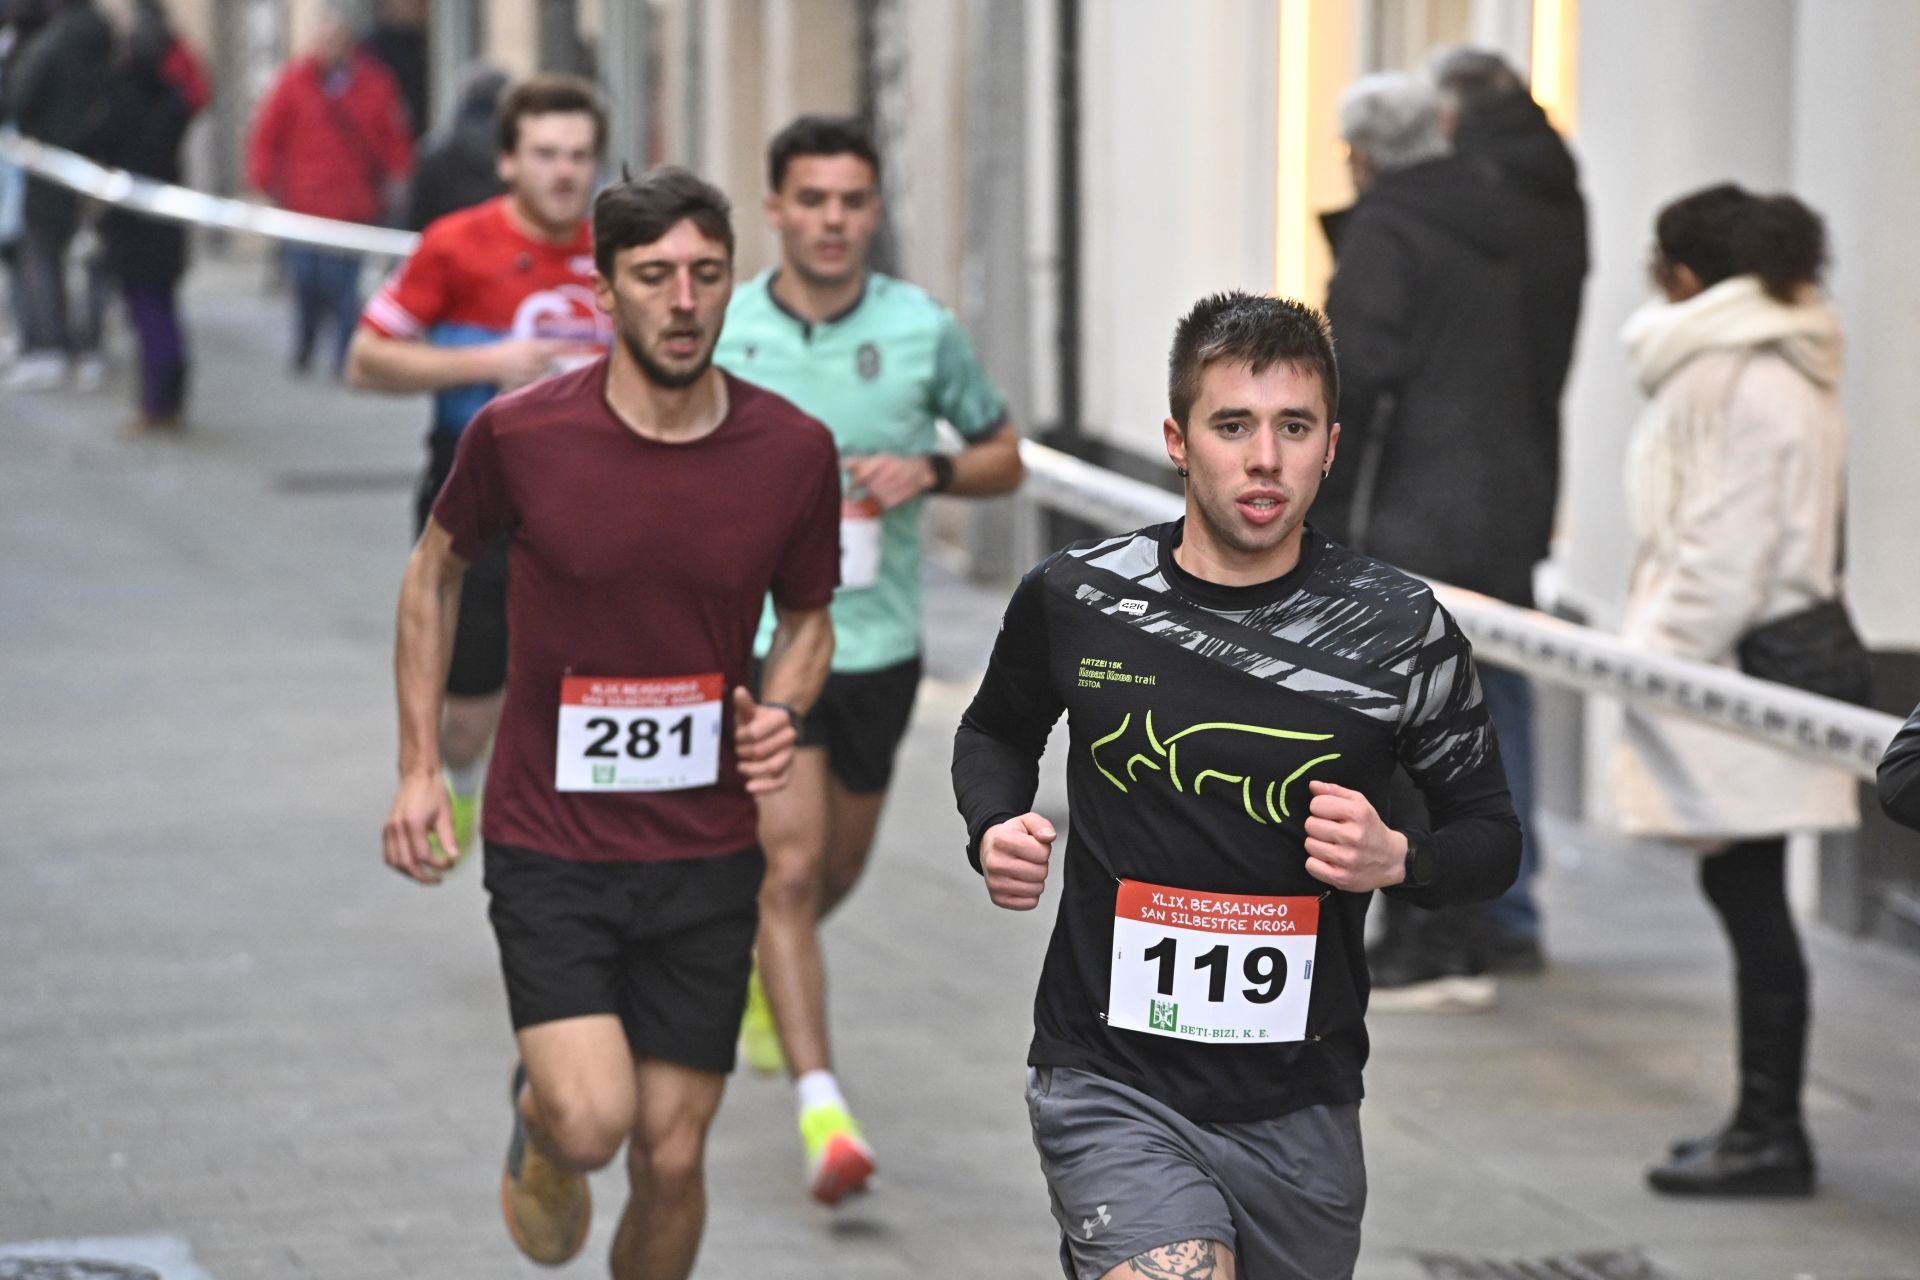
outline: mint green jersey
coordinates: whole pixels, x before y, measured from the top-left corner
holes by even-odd
[[[810,325],[774,299],[769,271],[735,289],[714,357],[722,367],[787,399],[831,429],[843,459],[880,453],[917,457],[935,452],[937,420],[944,419],[970,442],[986,438],[1007,422],[1004,401],[985,373],[962,326],[946,308],[912,284],[873,272],[854,307],[829,321]],[[920,514],[923,500],[916,499],[877,516],[877,565],[872,563],[873,526],[843,521],[843,582],[832,603],[835,672],[868,672],[909,660],[919,652],[921,605]],[[775,621],[770,603],[764,611],[755,653],[765,656]],[[857,543],[864,548],[865,568],[850,572]]]

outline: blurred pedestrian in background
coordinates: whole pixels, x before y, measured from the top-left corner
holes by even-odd
[[[23,230],[22,221],[26,174],[21,168],[0,157],[0,260],[5,260],[9,328],[0,338],[0,362],[10,366],[20,352],[24,311],[21,272],[17,251]],[[30,0],[0,0],[0,125],[6,124],[5,113],[9,79],[24,40],[37,28],[39,19]]]
[[[1527,553],[1545,557],[1557,500],[1561,435],[1561,403],[1572,358],[1589,259],[1586,210],[1574,158],[1515,68],[1491,50],[1456,45],[1436,52],[1428,68],[1441,96],[1441,119],[1456,155],[1495,182],[1508,216],[1512,255],[1518,260],[1533,420],[1518,444],[1535,453],[1529,470],[1547,488],[1526,494],[1515,528]],[[1533,878],[1541,861],[1534,809],[1533,689],[1524,674],[1482,661],[1479,670],[1523,832],[1522,867],[1513,887],[1485,909],[1486,926],[1478,942],[1482,960],[1489,973],[1537,972],[1545,963]]]
[[[1539,437],[1550,428],[1537,415],[1514,200],[1479,167],[1449,152],[1438,92],[1425,79],[1387,72],[1358,80],[1341,98],[1340,118],[1358,198],[1352,208],[1326,219],[1337,262],[1326,305],[1340,351],[1342,448],[1314,513],[1316,528],[1337,541],[1405,570],[1521,605],[1532,605],[1532,568],[1546,553],[1555,486],[1554,456]],[[1389,901],[1384,935],[1370,955],[1374,1008],[1384,1010],[1470,1010],[1488,1007],[1496,994],[1481,953],[1484,907],[1417,914]],[[1419,825],[1418,794],[1403,784],[1391,822]],[[1504,758],[1508,735],[1496,719]]]
[[[1650,402],[1630,441],[1627,492],[1636,545],[1622,634],[1652,652],[1732,667],[1742,638],[1759,625],[1840,597],[1847,431],[1837,388],[1843,360],[1840,321],[1816,290],[1828,257],[1820,217],[1791,196],[1763,197],[1723,184],[1678,199],[1658,213],[1652,276],[1664,296],[1634,313],[1623,333],[1632,367]],[[1629,833],[1682,840],[1700,853],[1700,884],[1732,946],[1737,1010],[1738,1098],[1732,1117],[1710,1134],[1676,1143],[1648,1179],[1661,1192],[1706,1195],[1809,1194],[1816,1170],[1800,1112],[1810,1008],[1808,975],[1786,892],[1785,832],[1850,827],[1857,823],[1856,784],[1841,770],[1807,764],[1743,736],[1629,707],[1613,778],[1620,817]]]
[[[402,226],[417,231],[443,216],[503,194],[507,188],[499,174],[498,111],[509,82],[506,71],[490,64],[480,63],[466,68],[452,118],[421,145],[409,186]]]
[[[373,20],[361,42],[361,48],[387,68],[393,78],[409,116],[410,135],[417,141],[429,127],[430,71],[426,34],[427,0],[380,0]]]
[[[386,68],[356,46],[341,7],[328,5],[307,54],[286,66],[261,103],[248,143],[247,170],[249,183],[288,210],[359,223],[381,223],[398,208],[412,163],[410,127],[398,88]],[[330,368],[338,376],[358,318],[360,260],[358,254],[292,244],[285,253],[295,292],[296,322],[292,366],[299,374],[308,371],[323,322],[331,324]]]
[[[104,94],[113,49],[112,29],[90,0],[45,0],[46,22],[23,41],[7,72],[2,119],[30,138],[85,154],[93,148],[104,113]],[[10,390],[47,390],[63,384],[71,360],[85,366],[88,379],[98,377],[97,336],[70,305],[66,273],[69,247],[80,224],[79,196],[59,185],[29,174],[25,182],[19,238],[14,249],[18,271],[21,353],[5,383]]]
[[[211,88],[201,63],[188,46],[177,38],[161,0],[137,0],[124,52],[108,87],[98,150],[103,163],[172,184],[182,178],[182,145],[189,123],[211,100]],[[133,432],[177,428],[185,400],[188,359],[175,296],[188,261],[187,229],[182,224],[116,208],[104,214],[99,224],[107,271],[119,283],[139,346],[141,367],[139,405]]]

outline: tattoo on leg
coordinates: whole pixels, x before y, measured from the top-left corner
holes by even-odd
[[[1135,1257],[1128,1264],[1132,1274],[1155,1280],[1214,1280],[1218,1264],[1217,1243],[1210,1240],[1191,1240],[1153,1250]]]

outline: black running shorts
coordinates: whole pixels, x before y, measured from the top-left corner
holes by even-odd
[[[507,668],[507,636],[506,599],[507,561],[511,535],[504,533],[495,538],[465,573],[446,691],[454,696],[479,697],[496,693],[504,687]],[[415,505],[415,536],[425,530],[433,504],[452,467],[458,436],[436,431],[428,435],[429,460],[417,486]]]
[[[826,747],[830,772],[852,793],[872,795],[885,792],[890,785],[895,757],[908,728],[924,666],[920,656],[871,672],[830,674],[817,701],[804,718],[798,740],[801,747]],[[756,663],[753,682],[759,688],[760,666]]]
[[[757,899],[765,863],[758,847],[718,857],[643,863],[586,863],[487,841],[484,856],[490,918],[499,943],[512,1024],[517,1029],[570,1017],[612,1013],[620,1018],[634,1054],[717,1074],[732,1071],[758,921]]]

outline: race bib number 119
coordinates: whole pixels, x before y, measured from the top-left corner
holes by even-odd
[[[559,791],[621,792],[678,790],[711,785],[718,780],[725,681],[718,673],[686,677],[635,679],[564,676],[559,713],[555,785]]]
[[[1269,1044],[1303,1040],[1313,979],[1319,905],[1316,897],[1216,894],[1122,879],[1117,892],[1107,1024],[1144,1033],[1222,1045]]]

